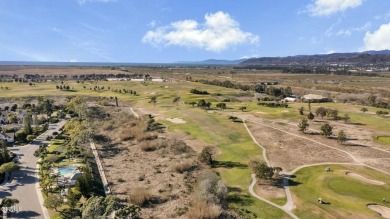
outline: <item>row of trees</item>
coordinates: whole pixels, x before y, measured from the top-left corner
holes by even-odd
[[[233,83],[233,82],[227,80],[223,81],[215,80],[211,81],[207,80],[198,80],[195,82],[199,82],[203,84],[207,84],[217,86],[221,86],[221,87],[237,89],[244,91],[254,91],[260,93],[264,92],[265,91],[265,87],[266,86],[257,84],[255,85],[245,85],[237,83]]]
[[[195,89],[191,89],[190,92],[190,93],[194,94],[203,95],[207,95],[210,94],[206,91],[203,91]]]
[[[332,136],[333,132],[333,126],[332,126],[327,123],[323,124],[322,123],[320,130],[320,134],[328,138]],[[299,131],[301,131],[304,133],[308,130],[309,126],[308,119],[305,118],[301,120],[301,121],[298,125]],[[342,144],[343,144],[347,141],[347,137],[345,132],[344,130],[340,130],[337,135],[337,141]]]
[[[256,103],[260,106],[270,107],[275,108],[288,108],[288,104],[286,103],[281,102],[277,102],[271,101],[273,102],[262,102]]]
[[[0,140],[0,182],[2,182],[7,179],[5,179],[6,174],[10,174],[15,171],[19,170],[20,167],[15,163],[13,161],[15,155],[8,150],[6,141]]]

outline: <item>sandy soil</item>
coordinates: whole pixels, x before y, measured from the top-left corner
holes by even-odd
[[[143,188],[159,200],[141,208],[143,218],[157,218],[161,219],[184,218],[177,215],[178,208],[184,208],[189,206],[191,193],[190,188],[190,182],[195,180],[194,176],[198,171],[198,169],[192,170],[190,174],[184,173],[182,174],[175,171],[175,166],[186,161],[193,161],[195,164],[196,154],[192,153],[175,154],[169,147],[165,147],[152,151],[143,151],[137,141],[116,141],[115,137],[119,131],[121,126],[109,129],[99,132],[112,138],[110,142],[97,144],[99,152],[112,193],[122,199],[128,199],[133,191]],[[117,113],[111,112],[111,120],[107,124],[120,124],[132,121],[123,121],[123,113],[130,113],[124,108],[119,108]],[[155,141],[163,141],[164,138],[169,139],[175,138],[175,135],[167,133],[162,133],[163,139],[154,140]],[[116,122],[117,120],[122,121],[122,123]]]
[[[257,182],[254,187],[254,192],[261,197],[265,198],[269,200],[280,198],[285,198],[286,196],[286,195],[282,186],[276,186],[268,184],[261,184],[258,180],[258,184]]]
[[[380,181],[369,179],[362,176],[358,174],[351,172],[346,172],[346,175],[359,180],[370,184],[377,185],[384,185],[385,183]]]
[[[376,204],[368,204],[367,207],[368,208],[374,211],[375,211],[380,214],[383,218],[387,218],[390,219],[390,208],[380,205]]]
[[[310,122],[310,128],[305,135],[298,131],[297,124],[284,120],[269,120],[250,115],[243,115],[249,120],[249,127],[260,144],[266,147],[269,158],[273,166],[279,165],[288,169],[298,165],[325,162],[352,162],[351,158],[346,154],[341,152],[306,140],[298,137],[293,136],[277,130],[259,125],[250,121],[258,122],[298,135],[308,138],[353,154],[357,159],[363,163],[388,172],[390,168],[390,150],[382,145],[375,143],[371,137],[373,133],[359,125],[353,124],[346,124],[342,121],[316,121]],[[334,126],[333,133],[338,133],[340,129],[346,130],[349,140],[343,145],[339,144],[335,139],[329,139],[319,135],[320,126],[326,122]]]
[[[185,120],[178,118],[167,118],[165,119],[175,124],[184,124],[187,122]]]
[[[320,145],[294,136],[288,135],[280,131],[265,127],[262,127],[252,123],[248,123],[248,126],[259,143],[267,149],[267,154],[272,166],[277,166],[282,167],[283,171],[286,172],[290,171],[302,165],[326,162],[352,162],[351,158],[343,153]]]

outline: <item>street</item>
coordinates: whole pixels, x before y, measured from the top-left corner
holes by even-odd
[[[49,129],[28,145],[18,147],[10,148],[12,152],[19,155],[19,164],[21,169],[13,174],[12,181],[0,186],[0,198],[2,199],[6,197],[19,199],[19,204],[15,205],[16,209],[19,209],[20,211],[12,214],[12,218],[49,218],[47,209],[43,207],[43,199],[39,189],[38,174],[38,167],[36,163],[38,158],[33,155],[38,146],[46,141],[46,137],[52,135],[53,132],[59,132],[59,130],[67,121],[63,120],[55,124],[50,124]]]

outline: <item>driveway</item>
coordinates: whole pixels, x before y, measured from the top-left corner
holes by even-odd
[[[0,199],[7,197],[19,199],[19,203],[15,206],[20,208],[20,212],[16,213],[12,213],[12,218],[49,218],[47,209],[43,207],[43,199],[39,189],[38,174],[38,168],[36,163],[38,158],[33,155],[39,145],[46,142],[46,137],[52,135],[53,132],[58,132],[61,127],[67,122],[63,120],[58,123],[50,125],[48,130],[37,138],[33,143],[23,146],[9,149],[20,156],[19,160],[21,169],[13,174],[13,177],[12,181],[0,186]]]

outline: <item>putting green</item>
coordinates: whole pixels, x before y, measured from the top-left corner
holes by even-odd
[[[383,203],[382,198],[389,199],[390,183],[390,176],[365,167],[350,165],[346,166],[336,165],[321,165],[302,169],[297,172],[292,180],[291,190],[294,196],[296,207],[294,211],[300,218],[380,218],[378,214],[367,208],[366,205],[370,203],[378,203],[390,208],[390,203]],[[385,182],[385,185],[373,185],[352,177],[346,175],[346,172],[353,172],[361,175],[366,178]],[[327,204],[319,204],[316,200],[321,197]],[[330,167],[332,171],[328,173],[324,171],[326,167]]]

